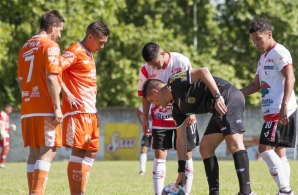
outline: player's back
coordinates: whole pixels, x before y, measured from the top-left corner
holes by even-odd
[[[18,77],[22,82],[22,93],[21,114],[21,118],[36,116],[54,116],[54,111],[53,104],[50,97],[47,87],[46,74],[49,73],[59,74],[59,66],[60,48],[58,44],[45,36],[39,36],[34,36],[25,43],[21,49],[19,53],[18,64]]]

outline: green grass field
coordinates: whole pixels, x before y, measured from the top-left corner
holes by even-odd
[[[147,172],[145,176],[139,176],[139,163],[136,161],[96,161],[94,164],[89,181],[85,194],[88,195],[153,195],[153,188],[151,171],[152,169],[152,161],[147,161]],[[7,163],[8,169],[0,169],[0,195],[27,195],[26,164],[24,163]],[[250,165],[251,173],[251,182],[253,190],[259,195],[275,195],[278,190],[266,167],[265,162],[261,161],[251,161]],[[46,195],[69,195],[67,176],[66,173],[67,162],[54,162],[51,167],[49,178],[46,189]],[[234,169],[233,161],[219,161],[220,171],[220,181],[221,195],[235,195],[238,191],[238,183]],[[192,195],[208,195],[207,184],[202,161],[198,160],[194,161],[195,168]],[[168,161],[167,166],[166,183],[174,182],[176,180],[177,172],[177,161]],[[291,184],[294,191],[298,192],[298,178],[296,174],[298,171],[297,161],[290,161],[292,174],[291,179]]]

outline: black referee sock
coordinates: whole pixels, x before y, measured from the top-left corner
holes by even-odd
[[[217,158],[216,156],[213,156],[209,158],[203,160],[204,164],[205,170],[206,175],[209,187],[209,195],[219,195],[219,168]]]
[[[237,152],[236,152],[233,154],[234,162],[238,178],[240,190],[241,193],[245,195],[249,195],[251,192],[250,180],[249,169],[249,161],[248,157],[247,152],[246,150],[241,150]]]

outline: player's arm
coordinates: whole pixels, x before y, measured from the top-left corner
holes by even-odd
[[[142,124],[144,135],[147,135],[147,137],[149,132],[150,134],[149,129],[149,124],[148,120],[150,105],[151,104],[149,100],[143,97],[142,97],[143,113],[143,126]]]
[[[140,124],[143,124],[142,117],[142,113],[138,110],[140,109],[136,109],[136,113],[138,120]]]
[[[203,82],[204,82],[211,92],[214,98],[216,94],[220,94],[220,92],[212,75],[207,67],[202,67],[204,68],[201,68],[190,70],[190,75],[191,83],[193,83],[200,80]],[[216,98],[215,104],[215,108],[219,114],[224,114],[227,112],[227,108],[225,104],[224,100],[222,96],[218,97],[220,98]]]
[[[82,106],[83,102],[79,99],[74,96],[69,90],[66,86],[64,82],[62,82],[61,85],[61,89],[62,93],[69,105],[70,105],[71,109],[74,108],[78,109],[78,108]]]
[[[241,89],[240,90],[243,94],[243,95],[247,96],[257,92],[261,89],[259,79],[259,75],[255,75],[255,77],[253,81],[248,85]]]
[[[177,187],[181,181],[182,185],[185,185],[185,174],[186,156],[187,151],[186,138],[186,121],[184,121],[184,123],[178,127],[176,131],[177,133],[176,141],[176,145],[178,160],[178,176],[176,182]]]
[[[46,76],[47,87],[54,107],[55,121],[57,124],[62,122],[63,117],[60,104],[60,95],[59,97],[60,89],[58,79],[58,78],[57,74],[49,73],[47,73]]]
[[[295,78],[292,65],[287,65],[289,66],[285,66],[281,71],[281,74],[285,77],[284,94],[280,111],[279,118],[280,123],[284,125],[288,123],[289,121],[287,113],[287,105],[294,87],[295,82]]]

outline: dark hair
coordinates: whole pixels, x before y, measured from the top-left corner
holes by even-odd
[[[10,103],[6,103],[4,106],[4,108],[8,107],[12,107],[12,104]]]
[[[51,10],[47,12],[42,16],[40,23],[40,29],[47,30],[48,30],[50,26],[54,25],[56,23],[59,27],[62,22],[65,22],[64,18],[63,18],[57,10]]]
[[[146,44],[145,45],[142,50],[142,54],[143,58],[146,62],[150,62],[154,60],[156,58],[157,58],[161,48],[160,47],[157,43],[153,42],[149,42]]]
[[[100,37],[105,36],[109,36],[110,32],[110,31],[107,26],[106,24],[101,21],[96,21],[94,22],[93,22],[87,27],[86,36],[89,34],[93,34],[92,35]]]
[[[260,18],[253,20],[253,21],[250,26],[249,31],[250,34],[257,32],[257,31],[262,32],[267,31],[265,30],[272,31],[273,31],[271,24],[265,19],[261,18]]]
[[[151,95],[151,90],[154,89],[159,89],[163,87],[163,86],[167,84],[158,79],[149,79],[145,81],[143,85],[142,94],[143,97],[146,98]]]

